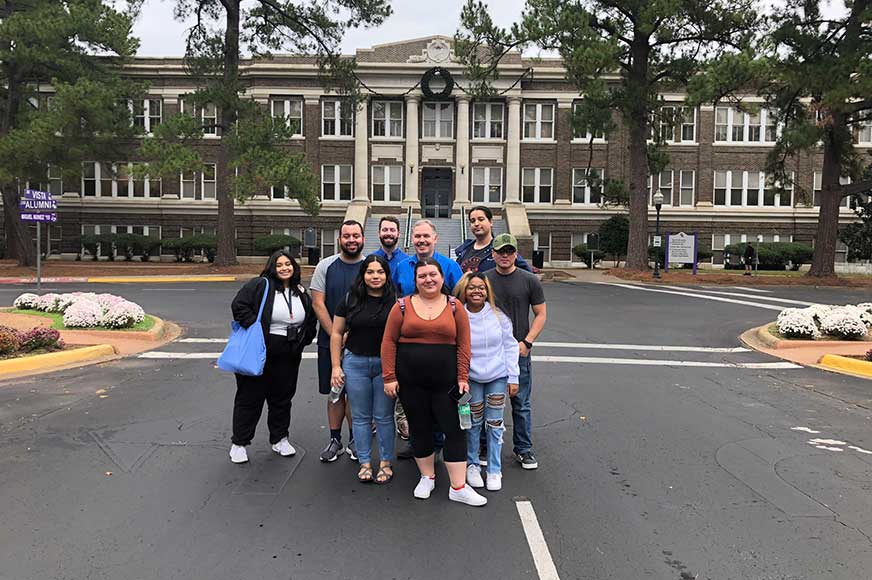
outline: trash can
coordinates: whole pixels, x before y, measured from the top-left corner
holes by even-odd
[[[317,247],[307,247],[307,255],[308,265],[315,265],[319,262],[320,258],[320,249]]]
[[[533,267],[540,269],[544,267],[544,250],[533,250],[532,255],[532,263]]]

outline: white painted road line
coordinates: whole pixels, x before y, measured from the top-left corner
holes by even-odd
[[[176,341],[182,343],[226,343],[227,339],[225,338],[183,338]]]
[[[540,580],[559,580],[559,576],[543,534],[531,502],[525,500],[516,502],[516,507],[519,514],[524,531],[537,571]]]
[[[732,296],[742,298],[748,298],[766,301],[803,306],[811,306],[819,303],[780,298],[768,296],[751,295],[732,292],[724,292],[705,289],[707,290],[698,290],[710,295],[715,295]],[[674,290],[685,290],[684,288],[672,286],[664,286],[662,287]]]
[[[738,304],[746,306],[776,311],[780,311],[784,309],[778,306],[767,304],[763,304],[741,300],[720,297],[683,291],[677,291],[654,288],[639,285],[599,282],[597,284],[608,285],[633,290],[677,295],[722,302]]]
[[[747,287],[737,286],[732,287],[740,290],[747,291],[755,293],[769,293],[773,292],[771,290],[767,290]]]
[[[537,341],[535,347],[544,348],[571,348],[584,349],[617,350],[651,351],[666,352],[689,352],[712,353],[733,353],[750,352],[750,349],[742,347],[706,347],[684,346],[654,345],[615,344],[595,343],[544,342]]]
[[[752,369],[793,369],[802,368],[801,366],[786,362],[768,362],[746,363],[714,362],[647,359],[636,359],[596,357],[549,356],[534,356],[534,362],[565,363],[626,365],[637,366],[655,366],[729,368]],[[207,359],[216,360],[222,354],[218,352],[212,352],[200,353],[151,351],[139,354],[137,358],[154,359]],[[304,351],[302,359],[317,359],[317,353]]]

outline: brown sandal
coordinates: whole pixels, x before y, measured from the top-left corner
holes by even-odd
[[[361,465],[357,475],[359,482],[364,483],[369,483],[373,481],[373,471],[371,465],[365,464]]]
[[[389,463],[380,465],[378,472],[376,476],[375,483],[381,485],[389,483],[393,478],[394,474],[393,473],[392,465]]]

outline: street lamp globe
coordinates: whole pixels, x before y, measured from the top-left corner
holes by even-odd
[[[654,193],[653,198],[653,203],[655,207],[659,209],[663,204],[664,200],[664,197],[660,190],[658,190]]]

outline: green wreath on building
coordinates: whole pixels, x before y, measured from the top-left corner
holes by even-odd
[[[454,81],[452,76],[449,71],[441,67],[434,67],[425,72],[421,80],[421,89],[424,96],[428,99],[444,99],[450,96],[454,87]],[[437,93],[431,89],[430,84],[436,78],[441,79],[446,85]]]

